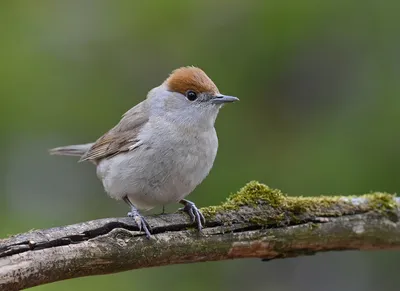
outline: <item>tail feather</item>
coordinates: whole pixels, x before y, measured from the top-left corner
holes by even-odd
[[[73,145],[65,146],[54,148],[49,150],[49,153],[52,155],[74,156],[78,156],[80,157],[84,155],[92,146],[95,143],[89,143],[87,144]]]

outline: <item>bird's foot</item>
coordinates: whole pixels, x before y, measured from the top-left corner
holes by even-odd
[[[127,214],[128,216],[133,218],[138,226],[140,232],[143,228],[143,230],[145,233],[147,238],[149,239],[151,236],[149,229],[150,227],[149,225],[142,215],[140,215],[136,208],[132,207],[131,211]]]
[[[138,226],[140,232],[143,229],[147,238],[150,239],[151,235],[150,230],[149,232],[150,227],[146,220],[144,218],[139,212],[137,209],[130,201],[126,196],[124,199],[124,201],[131,207],[131,211],[127,214],[128,217],[132,217],[135,221]]]
[[[182,200],[178,202],[184,205],[184,207],[178,210],[186,212],[190,216],[192,223],[196,223],[197,225],[198,230],[201,231],[203,227],[204,224],[205,226],[205,217],[195,205],[193,202],[183,199]]]

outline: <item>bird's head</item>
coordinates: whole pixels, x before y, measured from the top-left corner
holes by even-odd
[[[196,67],[182,67],[173,71],[167,79],[159,86],[150,91],[149,96],[151,115],[163,116],[177,122],[183,122],[191,124],[196,124],[201,127],[213,125],[220,109],[224,104],[234,102],[240,100],[236,97],[221,94],[212,80],[208,77],[204,71]]]

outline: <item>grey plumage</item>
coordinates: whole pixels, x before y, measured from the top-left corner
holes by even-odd
[[[111,197],[120,200],[124,200],[131,205],[133,214],[137,217],[137,209],[150,209],[156,206],[181,201],[185,206],[185,210],[193,211],[197,215],[198,225],[201,230],[201,223],[197,208],[190,202],[182,199],[192,192],[204,179],[212,168],[218,148],[218,140],[214,126],[219,110],[224,103],[239,100],[235,97],[221,95],[216,87],[202,70],[191,67],[180,69],[162,84],[149,92],[147,99],[143,101],[125,113],[118,124],[101,137],[94,143],[61,147],[50,150],[51,154],[61,155],[80,156],[80,161],[89,161],[97,165],[97,175],[102,182],[105,190]],[[186,93],[187,89],[195,88],[197,93],[189,98]],[[196,100],[191,100],[194,95]],[[170,91],[173,87],[176,91]]]

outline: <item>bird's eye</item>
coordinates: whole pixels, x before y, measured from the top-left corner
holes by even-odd
[[[193,101],[197,99],[197,95],[196,92],[190,90],[186,92],[186,96],[188,100]]]

